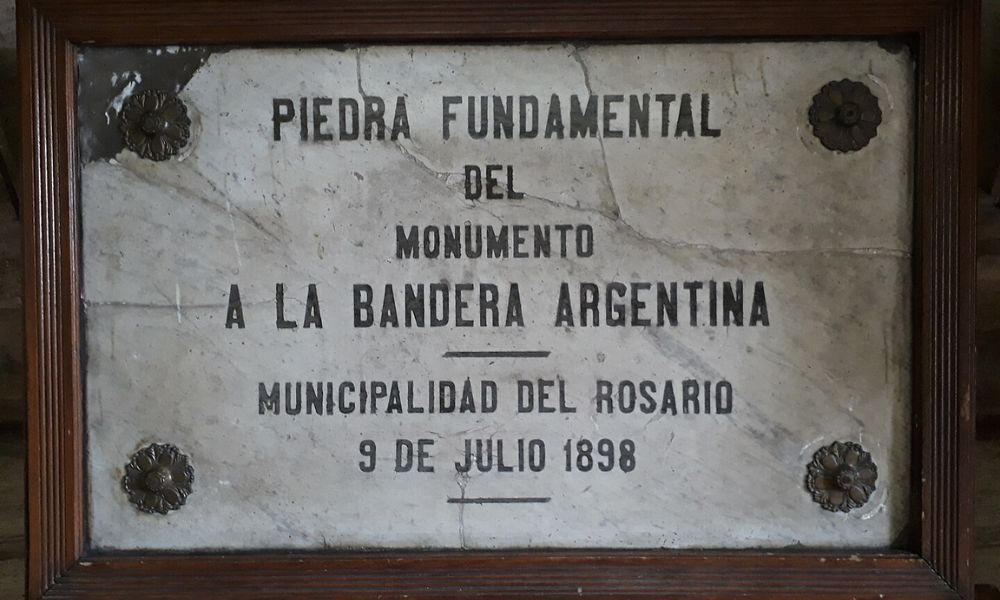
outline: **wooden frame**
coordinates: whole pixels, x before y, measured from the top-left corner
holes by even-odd
[[[20,0],[17,5],[23,102],[25,303],[28,377],[28,599],[208,598],[455,597],[503,598],[516,595],[557,597],[840,598],[972,598],[972,523],[974,416],[975,109],[979,26],[979,0],[636,0],[609,2],[543,0],[484,3],[465,0],[447,2],[392,0],[364,6],[362,2],[301,0],[182,0],[148,3],[115,0]],[[75,46],[86,44],[115,45],[301,43],[407,41],[719,38],[723,37],[903,36],[915,45],[918,61],[914,292],[914,512],[911,551],[882,554],[820,553],[565,552],[192,556],[98,556],[88,551],[85,531],[82,399],[80,359],[78,173],[74,136]]]

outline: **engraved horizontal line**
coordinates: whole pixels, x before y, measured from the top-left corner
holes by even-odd
[[[549,497],[482,497],[476,498],[472,497],[464,498],[448,498],[446,503],[453,504],[519,504],[542,503],[548,503],[552,499]]]
[[[550,351],[540,350],[508,350],[504,351],[485,350],[481,351],[448,351],[443,354],[443,358],[547,358],[551,353]]]

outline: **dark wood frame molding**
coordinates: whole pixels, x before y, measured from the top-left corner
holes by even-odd
[[[976,169],[975,122],[979,28],[979,0],[627,0],[612,2],[543,0],[451,1],[184,0],[145,2],[117,0],[19,0],[17,7],[23,115],[24,161],[23,197],[28,416],[28,599],[209,598],[213,599],[443,597],[648,597],[844,599],[851,598],[972,599],[972,463],[974,436],[974,332]],[[914,292],[914,529],[910,552],[869,553],[648,552],[387,553],[318,555],[98,556],[88,551],[85,532],[82,399],[80,363],[78,173],[74,135],[75,47],[88,44],[118,45],[561,40],[622,40],[815,36],[904,36],[915,45],[918,61]]]

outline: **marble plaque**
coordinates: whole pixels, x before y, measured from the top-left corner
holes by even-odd
[[[80,150],[87,491],[90,543],[102,551],[393,548],[890,548],[908,523],[910,470],[913,60],[906,52],[855,41],[810,43],[402,46],[289,49],[192,48],[88,49],[79,54],[78,134]],[[875,490],[849,512],[825,510],[807,489],[807,467],[817,451],[839,441],[860,444],[878,467]],[[170,443],[189,458],[195,476],[183,506],[165,513],[141,511],[122,487],[130,457],[153,443]],[[844,81],[871,96],[871,106],[834,85]]]

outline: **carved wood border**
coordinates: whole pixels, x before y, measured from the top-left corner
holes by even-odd
[[[514,596],[578,597],[817,598],[972,598],[972,524],[974,416],[975,164],[979,2],[972,0],[629,0],[617,2],[532,0],[485,3],[472,0],[363,2],[299,0],[181,0],[143,3],[119,0],[19,0],[17,7],[24,150],[23,196],[28,416],[28,599],[239,598],[509,597]],[[914,299],[914,536],[911,553],[863,554],[838,553],[542,552],[196,556],[90,556],[85,541],[82,397],[81,393],[77,163],[74,136],[74,47],[87,44],[118,45],[461,41],[686,39],[691,38],[906,36],[916,44],[918,57]]]

